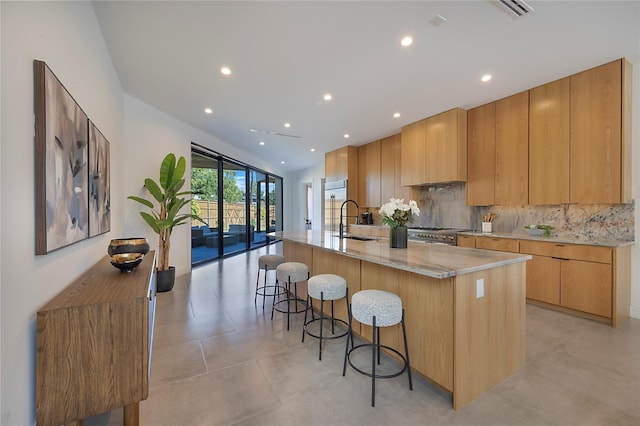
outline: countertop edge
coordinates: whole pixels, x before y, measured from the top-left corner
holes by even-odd
[[[594,240],[580,240],[572,238],[560,237],[537,237],[522,233],[501,233],[499,232],[485,233],[474,231],[463,231],[458,234],[462,235],[480,237],[489,237],[524,240],[557,243],[562,243],[580,245],[598,246],[616,248],[634,245],[635,241]]]

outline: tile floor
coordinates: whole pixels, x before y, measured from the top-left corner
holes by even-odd
[[[640,320],[632,319],[617,329],[591,321],[527,305],[527,362],[525,367],[459,411],[453,411],[450,396],[414,374],[414,390],[409,392],[406,375],[377,382],[376,408],[370,407],[370,379],[348,369],[346,378],[341,375],[344,340],[329,341],[320,363],[317,358],[317,339],[308,338],[301,344],[301,315],[295,317],[288,333],[281,313],[270,321],[270,310],[254,306],[254,291],[258,255],[282,252],[280,243],[194,269],[191,275],[178,277],[174,290],[158,296],[149,398],[140,405],[141,425],[515,425],[640,425]],[[122,409],[85,419],[84,425],[122,425]]]

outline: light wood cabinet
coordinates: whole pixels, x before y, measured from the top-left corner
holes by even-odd
[[[453,328],[454,296],[454,280],[450,278],[440,280],[403,271],[399,271],[399,295],[403,301],[403,306],[405,310],[405,323],[412,368],[420,372],[445,389],[453,392],[454,384],[454,332]]]
[[[529,204],[554,204],[569,203],[570,138],[570,78],[568,77],[530,90],[529,105]]]
[[[523,92],[473,109],[468,111],[468,160],[467,205],[528,204],[528,92]]]
[[[479,249],[485,249],[489,250],[510,252],[517,253],[519,252],[519,240],[514,239],[483,236],[481,237],[476,237],[475,242],[475,247]]]
[[[495,204],[495,186],[494,182],[495,172],[495,116],[496,112],[495,101],[485,105],[477,107],[467,111],[468,129],[468,146],[467,205],[474,206],[485,206]]]
[[[630,81],[630,65],[627,60],[622,59],[571,76],[571,125],[570,202],[575,203],[614,203],[629,202],[630,198],[630,128]]]
[[[630,247],[607,247],[520,240],[520,253],[533,254],[533,260],[527,264],[527,300],[542,302],[547,306],[556,307],[594,319],[611,324],[615,327],[620,319],[629,316],[630,302],[630,279],[628,269],[630,262]]]
[[[355,183],[358,179],[358,156],[357,147],[351,146],[347,146],[325,153],[325,180],[328,182],[333,182],[341,180],[353,181]],[[357,189],[357,184],[355,184],[355,188]],[[357,194],[357,190],[354,194]]]
[[[460,233],[457,237],[457,246],[461,247],[474,248],[476,247],[476,237],[468,235],[460,235]]]
[[[430,184],[443,182],[466,181],[467,175],[467,153],[466,149],[467,129],[467,118],[465,110],[456,108],[425,119],[402,128],[401,156],[402,168],[402,185],[406,186]]]
[[[526,295],[527,299],[532,299],[556,305],[560,305],[560,260],[550,257],[533,255],[533,258],[527,263],[526,278]]]
[[[375,141],[358,147],[358,183],[359,191],[358,202],[360,207],[380,207],[381,197],[381,141]]]
[[[495,204],[502,205],[523,205],[528,203],[528,150],[529,112],[529,95],[527,91],[496,101],[495,144]]]
[[[416,199],[416,195],[411,187],[402,186],[401,141],[401,134],[399,133],[381,140],[381,183],[380,200],[382,205],[387,202],[392,198],[398,198],[407,200],[412,199]]]
[[[139,402],[148,396],[149,377],[156,295],[155,268],[155,251],[147,254],[140,265],[131,273],[122,273],[110,264],[108,256],[104,257],[37,312],[36,347],[36,424],[41,425],[53,425],[66,424],[124,406],[124,425],[138,425]]]
[[[405,186],[422,185],[427,179],[424,158],[426,150],[426,135],[424,130],[426,121],[422,120],[403,127],[401,134],[401,185]]]

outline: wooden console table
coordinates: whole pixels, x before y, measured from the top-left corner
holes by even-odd
[[[41,425],[57,425],[70,423],[124,406],[124,425],[137,425],[139,420],[139,401],[147,398],[150,373],[156,291],[155,272],[155,252],[151,250],[137,268],[127,274],[111,266],[108,255],[94,265],[49,302],[37,313],[36,372],[36,424]]]

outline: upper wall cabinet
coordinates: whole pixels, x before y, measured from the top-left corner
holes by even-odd
[[[358,183],[359,191],[358,202],[361,207],[380,207],[381,185],[381,141],[376,141],[358,147]]]
[[[333,182],[341,180],[347,180],[347,197],[354,198],[358,196],[358,148],[353,146],[347,146],[325,153],[325,182]]]
[[[357,179],[357,170],[358,166],[357,155],[357,147],[351,146],[347,146],[325,153],[325,179],[327,182],[331,182],[348,179],[355,180]]]
[[[530,90],[529,105],[529,204],[560,204],[569,202],[570,139],[570,78],[568,77]]]
[[[518,204],[527,204],[528,200],[528,92],[523,92],[468,111],[468,160],[467,205]]]
[[[467,118],[465,110],[456,108],[409,125],[402,128],[401,145],[401,185],[407,186],[456,181],[466,181],[467,175]]]
[[[468,162],[467,205],[594,203],[627,203],[631,200],[630,188],[631,152],[630,127],[631,105],[630,86],[631,66],[627,60],[622,59],[595,68],[468,111]]]
[[[494,183],[495,175],[495,116],[496,112],[495,101],[485,105],[474,108],[468,111],[468,166],[467,189],[467,205],[495,205],[495,187]]]
[[[380,140],[381,163],[380,172],[381,170],[380,200],[382,204],[386,203],[392,198],[405,199],[405,201],[411,199],[417,199],[417,194],[409,187],[403,187],[401,183],[401,134],[399,133]]]
[[[631,197],[631,142],[630,137],[631,115],[631,66],[628,61],[621,59],[571,76],[570,112],[571,116],[570,130],[571,134],[570,187],[570,203],[618,203],[629,202]]]
[[[496,101],[496,162],[495,185],[495,204],[504,205],[520,205],[528,203],[528,161],[529,93],[527,91]]]

